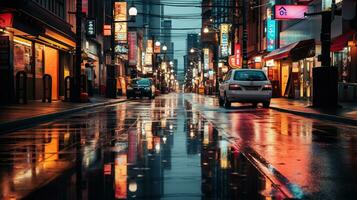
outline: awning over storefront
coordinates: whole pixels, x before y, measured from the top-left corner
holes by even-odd
[[[333,39],[331,43],[331,51],[334,52],[341,51],[342,49],[348,45],[348,41],[353,39],[353,35],[357,33],[355,32],[357,31],[351,30]]]
[[[271,52],[264,57],[265,60],[277,60],[287,58],[292,59],[290,60],[295,61],[314,56],[315,54],[315,43],[314,39],[309,39],[311,40],[305,40],[290,44],[283,47],[275,50]]]

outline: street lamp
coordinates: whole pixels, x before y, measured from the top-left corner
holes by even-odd
[[[137,16],[138,12],[136,7],[133,5],[129,8],[129,16],[133,16],[131,17],[136,16]]]
[[[206,26],[203,30],[204,33],[209,33],[209,28],[207,27]]]
[[[166,45],[165,44],[162,48],[162,50],[166,52],[167,50],[168,49]]]

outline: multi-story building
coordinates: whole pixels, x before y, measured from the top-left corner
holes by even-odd
[[[200,67],[201,55],[199,35],[196,33],[189,33],[191,34],[187,34],[187,43],[186,47],[187,53],[187,58],[186,75],[186,86],[189,91],[190,91],[198,89],[200,83],[198,79],[196,79],[198,76],[198,72],[202,70],[198,68]]]
[[[276,50],[265,56],[266,61],[265,65],[270,79],[278,83],[278,96],[284,96],[292,98],[299,98],[310,99],[313,95],[313,68],[321,66],[319,57],[321,53],[321,26],[328,22],[322,20],[321,16],[309,16],[303,20],[289,20],[274,22],[276,25],[274,31],[277,31],[276,44]],[[357,99],[357,87],[354,86],[357,81],[357,67],[356,26],[356,2],[348,0],[336,0],[335,13],[331,25],[331,57],[332,65],[338,67],[339,91],[340,100],[348,100],[352,101]],[[308,7],[308,13],[316,13],[331,9],[331,1],[312,1],[303,4]],[[296,3],[291,1],[286,1],[285,4],[291,4]]]
[[[174,58],[174,44],[172,41],[171,36],[172,24],[172,20],[163,20],[161,23],[161,42],[164,43],[162,44],[167,46],[166,59],[170,61],[172,61]]]
[[[27,99],[32,100],[41,99],[43,92],[42,78],[44,74],[48,74],[52,76],[52,99],[57,100],[64,94],[64,78],[71,74],[72,68],[73,50],[75,46],[75,35],[74,31],[75,23],[74,17],[68,13],[75,11],[75,6],[74,1],[57,0],[53,1],[45,0],[41,1],[37,0],[14,0],[12,1],[0,1],[0,8],[1,12],[0,17],[1,62],[0,73],[0,91],[2,95],[0,102],[5,103],[14,102],[15,98],[16,90],[15,80],[18,73],[23,71],[27,76],[26,86],[27,92]]]

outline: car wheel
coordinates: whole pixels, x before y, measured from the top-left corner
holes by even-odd
[[[270,106],[270,101],[266,101],[268,102],[263,102],[263,107],[265,108],[269,108]]]
[[[231,103],[228,99],[225,93],[224,100],[224,107],[226,108],[230,108],[231,107]]]
[[[223,106],[224,105],[224,101],[221,97],[220,95],[219,98],[219,106]]]

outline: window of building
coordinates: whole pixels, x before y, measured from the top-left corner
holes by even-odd
[[[32,51],[32,43],[29,41],[21,38],[15,37],[14,40],[14,50],[13,48],[14,54],[14,74],[17,75],[15,74],[20,71],[24,71],[29,75],[27,76],[32,77],[33,71],[31,64],[31,60],[32,54],[31,49]]]

